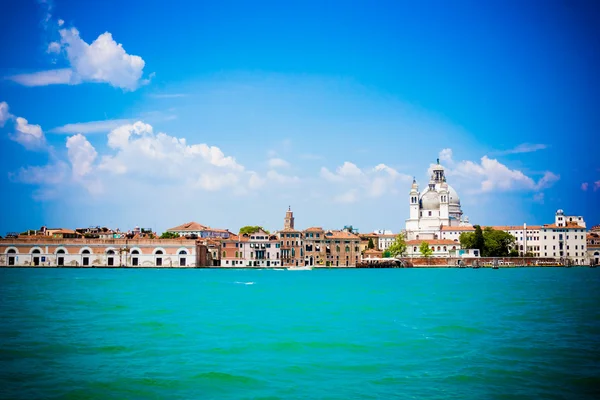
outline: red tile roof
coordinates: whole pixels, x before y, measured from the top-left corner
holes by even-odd
[[[193,221],[169,229],[166,231],[201,231],[206,229],[208,227]]]
[[[406,244],[409,245],[413,246],[415,245],[419,245],[424,242],[428,243],[430,245],[460,245],[460,243],[452,240],[446,239],[436,239],[428,240],[424,239],[420,239],[418,240],[414,240],[406,241]]]

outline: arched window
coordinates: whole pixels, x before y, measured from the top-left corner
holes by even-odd
[[[447,251],[447,247],[445,245],[443,248],[444,251]]]
[[[336,246],[336,252],[338,252],[339,254],[340,250],[340,246]]]
[[[416,252],[417,251],[417,247],[413,247],[413,252]]]
[[[226,255],[226,251],[223,251],[222,253],[222,257],[224,257],[225,259]]]
[[[235,257],[238,258],[239,256],[239,254],[237,250],[235,253]]]
[[[179,253],[179,255],[187,255],[187,252],[184,250],[180,250]]]
[[[346,246],[345,249],[346,252],[349,252],[350,251],[350,247],[348,246]]]
[[[440,251],[441,249],[440,245],[439,247],[438,245],[437,250]]]

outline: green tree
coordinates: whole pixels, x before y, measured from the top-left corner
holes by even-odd
[[[532,252],[526,252],[524,256],[525,257],[535,257],[535,254]]]
[[[239,233],[240,235],[245,234],[252,234],[259,231],[259,230],[263,230],[265,233],[269,234],[271,233],[267,230],[263,229],[263,227],[259,226],[245,226],[241,228],[240,229]]]
[[[389,250],[385,250],[382,255],[383,258],[388,258],[392,257],[392,255],[390,251]]]
[[[420,252],[423,257],[428,258],[432,256],[433,254],[433,250],[432,250],[427,242],[422,242],[420,246]]]
[[[374,247],[374,243],[372,238],[369,238],[367,248],[369,249],[373,249]]]
[[[485,241],[481,227],[479,225],[475,225],[474,240],[473,246],[472,248],[480,250],[480,252],[483,256],[485,245]]]
[[[484,248],[482,251],[482,256],[487,257],[505,257],[509,255],[511,249],[515,243],[515,238],[510,234],[504,231],[491,229],[493,228],[488,227],[483,231],[484,241]]]
[[[166,231],[168,232],[163,232],[160,237],[160,239],[171,239],[178,238],[181,236],[177,233],[171,232]]]
[[[518,250],[513,248],[513,249],[510,250],[509,255],[511,257],[518,257],[519,255],[519,254]]]
[[[406,252],[407,247],[405,239],[403,234],[398,234],[400,235],[397,235],[394,242],[390,245],[389,249],[388,249],[391,254],[391,256],[395,257],[398,256],[403,256]]]
[[[475,245],[475,233],[473,232],[464,232],[460,234],[459,239],[462,248],[465,249],[473,249]]]

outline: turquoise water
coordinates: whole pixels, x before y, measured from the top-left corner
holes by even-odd
[[[296,398],[359,399],[384,398],[429,399],[600,398],[600,268],[549,269],[417,269],[285,271],[264,270],[68,269],[0,269],[0,398],[25,399],[146,399]]]

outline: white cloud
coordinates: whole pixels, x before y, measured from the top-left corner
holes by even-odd
[[[47,53],[54,54],[60,53],[61,49],[61,47],[60,43],[56,42],[52,42],[48,45],[47,52]]]
[[[145,62],[140,56],[128,54],[121,44],[117,43],[109,32],[105,32],[90,44],[86,43],[80,36],[79,31],[75,28],[63,28],[58,31],[61,37],[60,42],[50,42],[46,52],[55,54],[60,53],[64,54],[70,65],[70,68],[42,71],[29,74],[21,74],[8,77],[13,81],[26,86],[42,86],[54,84],[78,84],[84,82],[92,82],[107,83],[114,87],[132,91],[150,81],[142,78]],[[62,25],[59,20],[58,26]]]
[[[445,148],[439,152],[439,156],[440,162],[450,164],[454,163],[453,162],[453,154],[452,149],[448,148]]]
[[[67,140],[66,146],[68,150],[68,158],[72,166],[72,174],[75,179],[79,179],[92,172],[92,167],[98,155],[95,149],[83,135],[79,134],[69,137]]]
[[[62,126],[51,129],[49,132],[67,134],[75,134],[80,133],[84,134],[95,133],[103,133],[108,132],[120,126],[130,123],[131,121],[127,119],[112,119],[114,120],[92,121],[88,122],[67,124]]]
[[[546,149],[548,146],[544,144],[536,144],[524,143],[519,145],[512,149],[507,150],[498,152],[498,154],[514,154],[534,152],[540,150]]]
[[[352,203],[357,202],[359,198],[357,189],[352,189],[342,194],[338,195],[333,198],[333,201],[339,203]]]
[[[63,69],[58,69],[43,71],[27,74],[21,74],[12,76],[7,79],[9,79],[24,86],[43,86],[55,84],[68,84],[72,83],[72,70],[68,68]]]
[[[270,158],[268,162],[269,167],[274,168],[286,168],[290,166],[289,162],[286,161],[280,158]]]
[[[511,169],[497,160],[483,156],[479,163],[468,161],[462,161],[457,164],[455,168],[447,170],[448,175],[458,176],[468,182],[479,184],[479,192],[503,191],[516,190],[531,190],[538,191],[549,187],[560,178],[559,176],[549,171],[545,173],[541,179],[537,182],[519,170]]]
[[[589,190],[588,189],[589,184],[586,182],[585,182],[581,184],[581,190],[585,191]]]
[[[273,170],[269,170],[267,173],[267,177],[268,179],[280,184],[287,184],[296,183],[300,181],[299,177],[293,176],[289,176],[281,174]]]
[[[62,29],[59,32],[61,36],[61,45],[65,50],[73,72],[72,81],[82,81],[101,82],[108,83],[113,86],[128,90],[136,90],[142,83],[142,76],[145,63],[141,57],[127,54],[122,45],[113,40],[111,33],[106,32],[98,36],[96,40],[90,44],[81,39],[79,32],[76,28]]]
[[[4,127],[4,126],[6,122],[7,121],[12,118],[12,115],[8,112],[9,108],[7,103],[3,101],[4,102],[0,102],[0,127]]]
[[[239,181],[239,176],[233,173],[229,172],[222,175],[211,174],[209,173],[205,173],[201,175],[198,181],[198,185],[203,189],[209,191],[215,191],[231,186],[235,186]]]
[[[405,174],[400,173],[394,169],[384,164],[380,164],[370,169],[362,169],[350,162],[345,162],[333,172],[324,167],[321,169],[321,177],[328,182],[335,183],[345,188],[344,193],[335,197],[334,200],[340,202],[354,202],[359,200],[361,196],[378,198],[395,190],[395,187],[398,182],[410,182],[411,177]]]
[[[600,189],[600,180],[596,181],[595,181],[593,186],[593,190],[596,191]]]
[[[29,150],[40,150],[46,148],[46,140],[41,128],[40,125],[29,124],[27,120],[21,117],[16,117],[15,131],[13,134],[9,135],[10,139],[19,143]]]
[[[23,167],[16,173],[8,173],[11,180],[29,184],[44,185],[56,185],[64,181],[67,175],[69,169],[65,162],[60,162],[51,163],[44,166],[33,166]]]

